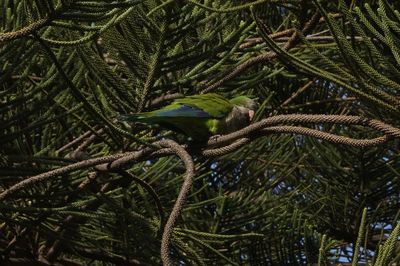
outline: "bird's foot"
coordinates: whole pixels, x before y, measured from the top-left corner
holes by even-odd
[[[214,135],[210,137],[210,141],[215,141],[215,143],[218,139],[219,138],[222,136],[218,134],[216,135]]]

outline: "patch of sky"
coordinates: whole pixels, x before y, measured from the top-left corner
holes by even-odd
[[[303,135],[295,135],[294,138],[295,144],[298,146],[302,146],[306,144],[306,137]]]
[[[354,245],[350,244],[345,247],[341,249],[337,262],[345,263],[350,262],[352,262],[353,258],[353,246]],[[364,249],[363,245],[359,249],[358,265],[364,265],[368,262],[371,262],[369,261],[375,254],[375,252],[368,249]]]
[[[384,231],[383,236],[384,237],[386,238],[390,236],[390,234],[393,229],[393,228],[392,224],[388,223],[379,222],[375,224],[374,227],[377,230],[382,230]]]
[[[354,245],[350,244],[340,250],[339,256],[338,258],[338,262],[343,263],[347,263],[352,261],[353,254],[353,250],[352,246]]]
[[[249,258],[248,254],[242,251],[240,255],[240,258],[241,262],[244,262],[248,260]]]
[[[386,223],[378,222],[373,226],[377,229],[386,229],[384,228],[388,226],[388,224]]]
[[[277,195],[292,191],[294,190],[294,187],[283,181],[276,185],[272,191],[273,194],[276,195]]]
[[[243,161],[238,162],[232,161],[225,161],[224,163],[218,162],[213,162],[210,166],[211,173],[207,181],[209,185],[216,188],[223,187],[227,187],[235,185],[238,183],[243,174],[243,167],[245,162]]]

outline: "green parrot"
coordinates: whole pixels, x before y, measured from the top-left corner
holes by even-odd
[[[170,104],[154,111],[125,115],[120,116],[120,120],[131,122],[139,122],[147,124],[157,124],[168,129],[182,133],[192,138],[192,140],[204,141],[209,139],[212,135],[221,135],[236,131],[248,125],[252,119],[259,105],[251,98],[244,96],[239,96],[229,100],[215,93],[209,93],[207,94],[195,95],[177,99]]]

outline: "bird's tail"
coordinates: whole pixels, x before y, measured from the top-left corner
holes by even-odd
[[[126,114],[118,116],[117,118],[119,121],[136,122],[151,123],[152,121],[152,120],[148,113],[139,113],[135,114]]]
[[[140,114],[123,114],[125,115],[121,115],[117,117],[118,120],[123,121],[133,122],[138,121],[144,117]]]

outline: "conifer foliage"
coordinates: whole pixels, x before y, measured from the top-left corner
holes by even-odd
[[[358,1],[354,0],[290,0],[212,1],[200,0],[164,1],[142,0],[0,0],[0,265],[126,265],[303,265],[359,264],[376,265],[395,265],[400,262],[400,2],[385,0]],[[117,119],[120,115],[153,110],[181,96],[216,92],[229,98],[240,95],[251,95],[260,105],[253,126],[227,136],[210,139],[208,143],[194,144],[175,132],[139,124],[128,124]]]

